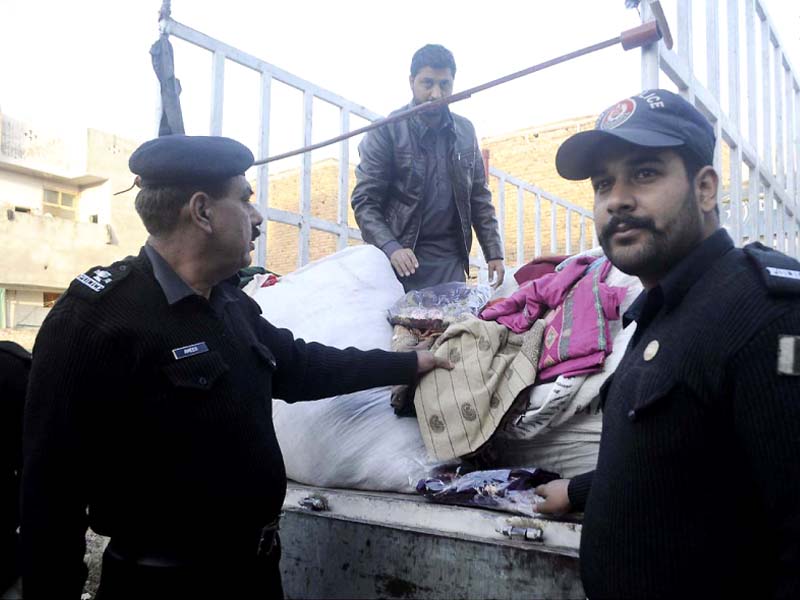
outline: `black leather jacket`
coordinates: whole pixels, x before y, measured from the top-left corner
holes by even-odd
[[[420,205],[424,190],[426,160],[419,143],[423,126],[415,116],[370,131],[359,145],[360,163],[356,169],[357,182],[352,194],[351,201],[364,241],[383,249],[392,242],[397,242],[401,247],[413,249],[416,245],[421,226],[422,212]],[[452,113],[454,140],[451,147],[449,164],[456,203],[465,245],[465,257],[470,253],[472,240],[471,227],[475,230],[486,260],[503,258],[503,250],[497,222],[473,125],[466,119]]]

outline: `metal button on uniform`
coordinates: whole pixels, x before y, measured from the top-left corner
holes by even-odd
[[[123,271],[127,270],[127,266],[125,265],[120,265],[119,267],[119,271]]]
[[[207,378],[203,377],[199,377],[198,379],[198,383],[201,385],[205,386],[208,382]]]
[[[658,340],[652,340],[646,347],[643,354],[644,361],[651,361],[657,354],[659,350],[660,346]]]
[[[629,411],[627,415],[630,420],[634,420],[636,417],[636,411],[632,409],[632,410]]]

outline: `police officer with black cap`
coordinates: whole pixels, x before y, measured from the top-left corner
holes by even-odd
[[[575,134],[560,146],[555,162],[562,177],[575,180],[590,178],[595,192],[594,216],[598,237],[607,256],[619,270],[639,277],[645,289],[623,318],[626,324],[635,321],[636,331],[619,366],[599,392],[604,415],[598,463],[595,472],[541,486],[536,491],[546,498],[537,508],[545,514],[585,510],[580,554],[583,585],[589,598],[632,597],[800,597],[800,262],[757,242],[738,249],[718,220],[719,177],[713,167],[715,140],[712,126],[693,105],[666,90],[656,89],[625,99],[601,114],[595,130]]]
[[[244,175],[255,159],[246,146],[228,138],[173,135],[146,142],[130,157],[130,169],[138,175],[137,210],[150,235],[139,255],[78,275],[45,320],[36,343],[25,415],[22,517],[23,587],[26,599],[80,598],[86,572],[83,562],[86,527],[111,538],[105,554],[98,598],[281,598],[277,521],[285,494],[286,476],[271,417],[272,395],[290,401],[317,399],[377,386],[412,382],[419,373],[450,365],[427,352],[398,353],[336,349],[295,339],[289,331],[277,328],[261,317],[258,305],[237,288],[236,271],[247,265],[263,219],[250,201],[252,190]]]

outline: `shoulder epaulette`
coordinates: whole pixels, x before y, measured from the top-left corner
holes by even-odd
[[[751,264],[758,272],[761,280],[772,296],[785,296],[800,295],[800,262],[780,252],[767,247],[759,242],[755,242],[747,245],[743,249]]]
[[[97,266],[77,276],[70,285],[69,293],[74,295],[91,301],[95,301],[109,293],[118,283],[128,276],[132,268],[128,262],[121,261],[107,267]]]

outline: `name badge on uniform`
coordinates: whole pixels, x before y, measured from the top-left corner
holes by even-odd
[[[180,360],[188,357],[208,352],[208,348],[206,342],[198,342],[193,344],[171,350],[175,360]]]

